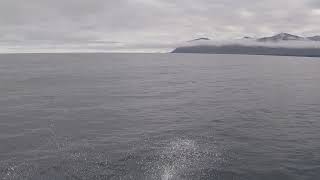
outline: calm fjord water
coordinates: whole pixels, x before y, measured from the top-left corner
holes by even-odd
[[[17,54],[15,55],[0,55],[0,179],[60,180],[69,179],[157,179],[165,180],[176,179],[264,180],[316,180],[320,178],[320,58],[314,58],[231,55],[156,54]]]

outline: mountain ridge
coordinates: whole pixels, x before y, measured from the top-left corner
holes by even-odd
[[[208,41],[212,39],[209,38],[203,37],[201,38],[193,39],[186,42],[190,42],[201,41]]]
[[[304,37],[299,36],[287,33],[279,33],[281,34],[277,34],[273,36],[267,37],[265,37],[257,39],[258,42],[269,42],[286,41],[293,41],[306,40],[306,38]]]
[[[254,38],[250,36],[245,36],[241,39],[250,40],[254,40],[258,42],[272,42],[289,41],[320,41],[320,35],[309,36],[303,37],[305,36],[300,36],[288,33],[285,33],[284,32],[271,36],[264,37],[258,38]],[[203,37],[199,38],[187,41],[188,42],[205,41],[210,41],[211,39],[206,37]]]

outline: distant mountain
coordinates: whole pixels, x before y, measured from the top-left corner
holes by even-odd
[[[258,42],[270,42],[287,41],[297,41],[306,40],[306,38],[295,35],[290,34],[286,33],[281,33],[270,37],[266,37],[257,39]]]
[[[216,54],[236,54],[259,55],[265,55],[288,56],[292,56],[315,57],[320,57],[320,36],[304,37],[299,36],[286,33],[282,33],[269,37],[265,37],[257,39],[246,36],[239,40],[227,43],[216,43],[212,41],[206,44],[187,44],[183,47],[179,47],[172,51],[172,53],[193,53]],[[198,38],[187,42],[199,41],[204,40],[208,41],[211,39],[205,38]],[[319,41],[319,46],[313,43],[309,44],[308,43],[313,41]]]
[[[201,41],[209,41],[211,39],[207,38],[199,38],[195,39],[187,41],[188,42]]]
[[[315,41],[320,41],[320,36],[313,36],[311,37],[307,37],[308,40]]]

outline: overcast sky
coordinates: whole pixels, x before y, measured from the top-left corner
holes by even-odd
[[[244,36],[265,36],[281,32],[287,32],[302,35],[313,35],[320,34],[320,0],[0,0],[0,41],[2,45],[21,47],[26,45],[34,47],[38,45],[50,44],[61,45],[72,44],[75,48],[82,44],[103,44],[103,48],[117,49],[127,44],[137,44],[142,47],[149,45],[172,43],[185,41],[199,37],[209,37],[213,39],[223,39],[238,38]]]

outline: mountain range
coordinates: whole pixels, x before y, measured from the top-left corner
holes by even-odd
[[[287,33],[281,33],[273,36],[268,37],[256,38],[255,38],[248,36],[243,37],[242,39],[250,40],[254,40],[258,42],[272,42],[289,41],[320,41],[320,36],[318,36],[304,37]],[[211,40],[210,38],[202,37],[203,38],[199,38],[188,41],[187,42],[203,41],[207,41]]]
[[[294,35],[287,33],[281,33],[276,35],[268,37],[258,38],[254,38],[247,36],[239,40],[220,44],[210,40],[209,38],[200,38],[189,41],[187,43],[185,46],[179,47],[172,51],[172,53],[193,53],[216,54],[236,54],[259,55],[265,55],[288,56],[318,57],[320,57],[320,36],[305,37]]]

